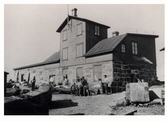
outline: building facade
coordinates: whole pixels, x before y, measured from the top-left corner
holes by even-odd
[[[120,35],[119,36],[119,32],[114,32],[112,37],[108,38],[107,31],[110,27],[90,20],[78,17],[77,18],[76,9],[75,10],[75,16],[68,16],[63,22],[57,30],[58,33],[60,33],[60,51],[55,53],[43,62],[36,64],[15,68],[15,73],[16,79],[19,79],[20,81],[27,80],[31,80],[35,75],[37,82],[40,81],[48,83],[50,78],[53,77],[56,84],[63,81],[63,76],[67,75],[70,82],[71,83],[79,81],[80,78],[84,76],[90,84],[94,82],[98,82],[100,78],[103,81],[103,76],[107,75],[109,80],[115,84],[115,87],[120,87],[116,89],[120,91],[125,90],[125,84],[131,81],[131,77],[134,71],[137,71],[139,74],[141,79],[143,79],[147,82],[151,82],[152,78],[156,78],[156,61],[155,42],[155,38],[159,37],[156,35],[143,34],[127,33]]]

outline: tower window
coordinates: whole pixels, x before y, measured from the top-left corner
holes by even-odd
[[[67,30],[64,30],[63,33],[63,41],[67,40]]]
[[[83,43],[79,43],[81,44],[77,44],[76,51],[77,49],[76,53],[76,57],[80,57],[83,56]]]
[[[78,24],[77,25],[77,36],[82,35],[82,23]]]
[[[68,48],[67,47],[63,49],[62,54],[62,58],[63,60],[67,60],[68,58]]]
[[[126,53],[126,49],[125,44],[122,44],[121,47],[121,51],[122,53]]]
[[[99,26],[95,26],[95,35],[99,36],[100,34],[100,27]]]
[[[138,54],[138,50],[137,43],[136,42],[132,42],[132,54],[138,55],[136,54]]]

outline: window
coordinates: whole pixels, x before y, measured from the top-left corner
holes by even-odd
[[[132,54],[133,54],[137,55],[138,53],[137,43],[133,42],[132,43]]]
[[[24,81],[24,74],[21,74],[21,81]]]
[[[63,77],[67,75],[68,77],[68,68],[64,68],[62,71]]]
[[[99,26],[95,26],[95,35],[99,36],[100,34],[100,30]]]
[[[76,69],[77,76],[77,80],[78,82],[82,80],[81,79],[83,76],[83,69],[84,68],[80,67]]]
[[[126,52],[126,49],[125,44],[122,44],[121,47],[121,52],[124,53]]]
[[[76,51],[77,49],[76,53],[76,56],[79,57],[83,56],[83,43],[78,44],[76,46]]]
[[[68,58],[68,48],[66,47],[67,48],[63,48],[62,54],[62,58],[63,60],[67,60]]]
[[[67,40],[67,30],[63,30],[63,41]]]
[[[100,80],[102,80],[102,66],[100,65],[96,66],[94,66],[94,81],[97,82]]]
[[[77,25],[77,36],[82,35],[82,23],[78,24]]]

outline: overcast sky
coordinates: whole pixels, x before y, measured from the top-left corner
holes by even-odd
[[[41,62],[48,58],[52,54],[60,49],[60,34],[56,32],[58,28],[67,16],[67,5],[55,5],[57,4],[49,5],[16,5],[5,5],[4,8],[4,64],[4,70],[10,73],[8,78],[13,78],[14,76],[13,68],[22,66]],[[160,52],[159,50],[164,47],[164,5],[108,5],[69,5],[69,13],[71,16],[71,9],[76,8],[78,9],[78,17],[89,19],[112,27],[108,31],[108,36],[111,37],[113,31],[120,30],[127,28],[139,29],[141,30],[154,31],[154,34],[159,35],[159,38],[156,39],[156,45],[157,67],[157,75],[160,80],[164,80],[164,52]]]

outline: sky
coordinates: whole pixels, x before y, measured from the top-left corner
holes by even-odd
[[[78,17],[84,18],[101,23],[107,25],[111,27],[108,31],[108,37],[111,37],[113,31],[119,31],[128,28],[151,31],[156,35],[159,35],[159,38],[156,38],[156,46],[157,68],[157,75],[159,80],[164,80],[164,64],[165,60],[164,56],[164,52],[160,52],[159,50],[164,47],[164,5],[149,4],[145,5],[127,5],[121,4],[117,5],[109,4],[100,4],[96,5],[84,4],[69,4],[68,8],[66,4],[44,4],[40,5],[36,4],[17,4],[5,4],[4,7],[4,70],[9,72],[8,78],[14,79],[14,73],[13,68],[32,64],[41,62],[45,60],[54,53],[60,49],[60,34],[56,32],[58,28],[62,23],[67,16],[68,12],[71,16],[71,11],[74,7],[78,9],[77,13]]]

